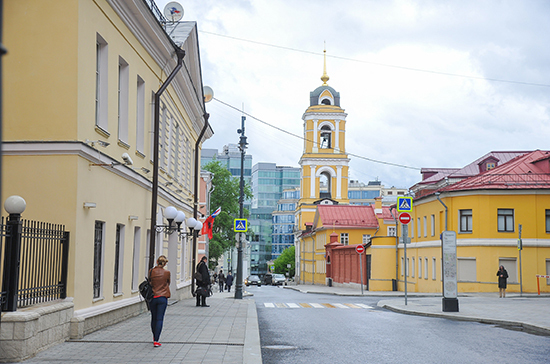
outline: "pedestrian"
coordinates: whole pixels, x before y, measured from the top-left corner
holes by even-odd
[[[196,272],[199,273],[202,279],[200,280],[196,280],[197,285],[196,298],[196,306],[209,307],[206,303],[206,298],[210,289],[210,276],[209,271],[207,265],[207,257],[203,256],[200,261],[196,268]]]
[[[153,335],[153,341],[154,347],[160,347],[161,345],[159,341],[163,326],[163,322],[167,306],[167,300],[171,295],[169,286],[170,284],[170,272],[165,267],[168,261],[165,255],[160,255],[157,260],[157,266],[153,268],[149,271],[149,275],[153,293],[153,298],[150,303],[151,319],[151,327]]]
[[[496,274],[498,277],[499,297],[500,298],[505,298],[505,291],[507,287],[507,278],[509,277],[507,272],[503,265],[500,265],[499,269]]]
[[[232,283],[233,281],[233,277],[231,273],[232,272],[228,272],[228,274],[225,280],[228,292],[230,292]]]
[[[224,291],[225,277],[225,276],[222,270],[220,270],[220,274],[219,272],[218,276],[219,292],[223,292]]]

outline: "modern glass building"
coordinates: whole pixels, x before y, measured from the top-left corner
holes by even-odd
[[[408,190],[403,188],[398,188],[394,187],[388,188],[384,187],[381,181],[370,181],[366,184],[352,179],[348,185],[348,197],[351,205],[367,205],[374,204],[374,199],[377,197],[383,197],[383,204],[389,204],[396,203],[398,196],[406,194]]]
[[[300,196],[300,192],[298,188],[283,191],[283,195],[277,204],[277,210],[273,212],[272,217],[272,261],[278,258],[284,250],[294,245],[294,236],[295,214],[296,205]]]
[[[274,163],[256,163],[252,169],[252,174],[251,183],[253,195],[249,225],[253,235],[250,242],[251,246],[251,263],[250,261],[251,274],[264,275],[267,271],[267,262],[281,254],[273,250],[274,246],[272,243],[273,229],[274,230],[272,214],[278,210],[278,202],[283,196],[284,190],[300,187],[300,168],[284,166],[278,166]],[[278,242],[275,249],[280,249],[280,245]],[[278,231],[281,226],[277,226]]]

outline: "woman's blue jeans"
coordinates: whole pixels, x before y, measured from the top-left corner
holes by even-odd
[[[153,335],[153,341],[158,342],[160,337],[161,332],[163,327],[163,322],[167,305],[167,297],[159,297],[157,298],[153,298],[150,304],[150,308],[152,316],[151,319],[151,327]]]

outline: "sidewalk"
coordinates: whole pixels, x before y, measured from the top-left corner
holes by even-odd
[[[284,287],[307,293],[315,293],[332,294],[346,296],[358,296],[381,297],[385,298],[378,302],[378,306],[400,313],[477,322],[504,326],[537,334],[550,335],[550,295],[546,294],[540,296],[533,294],[506,293],[506,299],[500,299],[497,293],[470,293],[458,295],[459,312],[442,312],[442,294],[422,293],[408,293],[406,306],[404,292],[376,292],[364,291],[362,296],[360,288],[334,287],[311,285],[296,285]]]
[[[69,362],[88,363],[149,363],[153,362],[170,363],[231,363],[262,364],[257,313],[254,300],[245,294],[242,300],[234,299],[234,292],[216,293],[206,301],[210,307],[195,307],[195,298],[178,301],[169,301],[164,321],[164,326],[160,340],[162,347],[153,348],[149,312],[137,316],[87,335],[83,339],[64,342],[39,353],[33,358],[23,361],[28,364],[35,363]]]

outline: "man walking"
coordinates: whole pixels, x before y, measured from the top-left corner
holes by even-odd
[[[223,270],[220,270],[218,277],[219,291],[220,293],[224,291],[225,277]]]
[[[233,277],[231,273],[232,272],[229,272],[225,280],[228,291],[229,292],[230,292],[232,283],[233,281]]]

